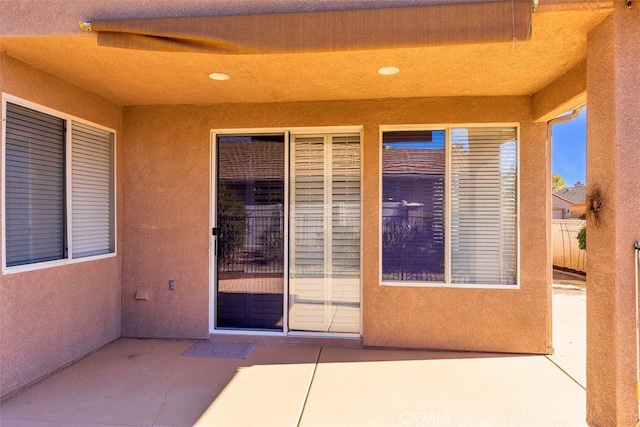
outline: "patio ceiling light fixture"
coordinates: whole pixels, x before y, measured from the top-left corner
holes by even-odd
[[[378,73],[385,76],[394,75],[400,72],[400,68],[393,66],[385,66],[387,67],[382,67],[378,69]]]
[[[228,74],[220,72],[213,72],[208,75],[208,76],[210,79],[218,81],[224,81],[229,80],[230,76]]]

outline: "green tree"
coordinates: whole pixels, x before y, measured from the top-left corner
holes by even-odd
[[[555,193],[562,190],[566,188],[566,185],[564,179],[560,176],[556,174],[552,174],[552,192]]]

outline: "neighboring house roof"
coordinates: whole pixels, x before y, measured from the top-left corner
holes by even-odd
[[[557,194],[553,194],[552,196],[553,208],[563,208],[563,209],[574,205],[572,202],[562,197]]]
[[[399,148],[388,148],[385,146],[383,153],[383,173],[389,175],[444,175],[445,167],[445,159],[444,150],[440,149],[421,149]]]
[[[560,199],[567,202],[572,203],[571,201],[561,196],[557,193],[554,193],[552,196],[556,198]]]
[[[221,179],[230,180],[263,180],[284,179],[284,143],[280,141],[253,140],[249,143],[249,138],[243,137],[226,137],[218,144],[219,171]]]
[[[260,180],[283,179],[284,175],[283,154],[284,146],[283,142],[272,142],[264,140],[254,140],[249,143],[247,138],[239,137],[227,137],[219,143],[218,152],[220,168],[220,178],[230,180],[243,180],[247,179]],[[445,161],[444,150],[432,150],[400,148],[402,149],[383,149],[383,173],[390,175],[445,175]]]
[[[557,196],[574,204],[586,204],[586,187],[582,184],[572,187],[566,188],[555,193],[554,192],[554,196]]]

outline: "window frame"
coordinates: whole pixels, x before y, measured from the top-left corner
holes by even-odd
[[[396,287],[449,288],[472,289],[498,289],[509,290],[520,289],[520,237],[521,233],[520,224],[520,180],[521,164],[520,160],[521,144],[520,122],[492,122],[488,123],[455,123],[433,124],[379,125],[378,146],[379,189],[378,198],[379,207],[377,220],[379,232],[378,245],[378,276],[379,284],[383,286]],[[453,283],[451,267],[451,154],[452,128],[481,128],[483,127],[510,127],[516,129],[516,246],[515,250],[516,258],[516,277],[515,284],[505,285],[476,283]],[[383,133],[396,131],[445,131],[445,156],[444,231],[445,240],[444,245],[445,252],[444,257],[444,281],[440,282],[401,280],[383,280],[383,230],[382,219],[383,207],[382,203],[383,197]]]
[[[2,92],[2,131],[0,159],[3,177],[0,190],[2,219],[1,223],[2,237],[2,275],[6,275],[37,270],[54,267],[115,257],[118,255],[118,235],[117,176],[117,135],[115,129],[110,128],[73,115]],[[6,172],[7,104],[9,103],[17,105],[64,120],[66,129],[65,136],[65,158],[64,162],[65,186],[65,208],[66,216],[64,225],[65,231],[65,238],[67,242],[66,258],[48,261],[36,262],[13,266],[7,266],[6,192],[6,180],[4,179]],[[113,251],[109,253],[73,258],[72,235],[72,218],[73,214],[72,207],[73,200],[72,179],[72,140],[73,122],[83,124],[112,134],[113,154],[112,168],[113,180],[112,208],[114,213],[113,224]]]

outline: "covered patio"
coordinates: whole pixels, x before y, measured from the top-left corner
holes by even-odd
[[[0,3],[0,88],[2,107],[2,275],[0,279],[0,399],[75,361],[82,360],[2,403],[2,419],[17,425],[126,422],[115,411],[96,409],[97,401],[124,408],[129,422],[151,425],[205,423],[211,410],[217,420],[249,415],[246,402],[254,402],[272,423],[315,425],[371,415],[389,424],[428,423],[528,425],[564,425],[585,421],[596,426],[631,425],[637,421],[634,268],[634,242],[640,240],[640,180],[637,175],[640,96],[640,3],[626,0],[335,0],[145,1],[6,0]],[[233,188],[252,197],[235,210],[276,212],[281,221],[230,266],[251,264],[256,271],[277,259],[277,284],[262,293],[280,304],[267,310],[269,328],[248,360],[180,357],[193,340],[234,341],[261,328],[228,328],[221,321],[217,223],[222,169],[237,163],[219,161],[220,138],[266,139],[280,171]],[[588,247],[586,391],[546,357],[559,351],[552,332],[550,119],[588,102]],[[30,187],[9,183],[9,169],[39,178],[21,159],[37,132],[23,125],[31,121],[52,123],[58,150],[55,193],[61,206],[55,225],[59,239],[52,258],[22,258],[22,234],[38,244],[40,212]],[[300,298],[300,305],[334,321],[336,306],[349,309],[343,327],[332,331],[319,321],[293,323],[295,244],[295,172],[311,152],[317,153],[309,172],[322,187],[316,211],[343,236],[330,234],[326,225],[301,236],[316,245],[308,258],[323,262],[316,270],[300,268],[322,292]],[[92,221],[83,223],[89,205],[73,204],[91,175],[76,177],[74,146],[87,142],[75,130],[98,134],[106,147],[104,189],[106,247],[99,253],[75,251],[94,230]],[[389,164],[388,147],[408,148],[403,137],[412,132],[439,162],[429,176],[435,190],[418,191],[427,201],[383,200],[386,168],[393,170],[400,186],[426,171]],[[417,258],[406,272],[385,275],[383,206],[396,217],[418,215],[433,245],[406,253]],[[332,304],[333,247],[320,246],[335,240],[341,246],[349,299]],[[289,346],[296,334],[319,337],[330,340],[347,331],[356,347],[333,346],[330,341]],[[264,387],[276,383],[283,394],[268,393],[269,404],[263,406]],[[437,402],[433,408],[409,404],[418,400]],[[294,160],[296,142],[307,150]],[[428,248],[431,272],[422,270]],[[497,255],[484,259],[490,245]],[[555,390],[573,403],[564,405]],[[333,415],[326,405],[343,408]]]
[[[362,349],[359,340],[330,340],[252,337],[212,337],[211,342],[228,349],[236,344],[235,351],[248,344],[254,349],[244,354],[229,352],[226,358],[181,356],[194,344],[190,341],[119,339],[69,367],[49,377],[0,404],[0,423],[4,426],[210,426],[403,426],[585,426],[585,292],[557,289],[554,302],[557,355],[547,357],[529,355],[377,349]]]

